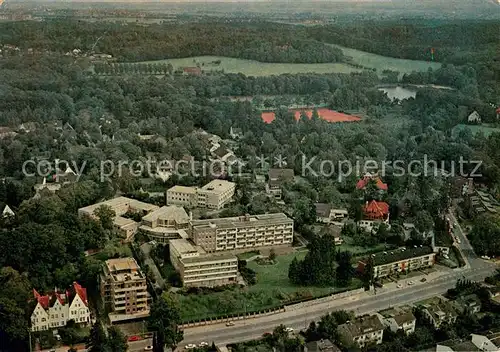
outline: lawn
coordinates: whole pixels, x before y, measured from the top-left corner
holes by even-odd
[[[260,255],[260,251],[256,250],[257,251],[242,252],[244,253],[237,254],[238,259],[241,260],[248,260],[248,259],[258,255]]]
[[[307,251],[303,251],[277,257],[277,263],[273,265],[260,265],[253,261],[248,263],[248,267],[256,271],[257,284],[243,288],[235,288],[221,292],[215,292],[204,294],[177,295],[181,305],[181,316],[184,321],[190,321],[248,312],[275,308],[283,304],[317,297],[345,289],[330,287],[300,287],[292,285],[288,279],[288,268],[293,258],[303,259]],[[351,285],[351,289],[361,287],[360,280],[354,279]]]
[[[470,129],[473,135],[477,134],[477,133],[481,132],[487,137],[491,134],[496,132],[500,132],[500,128],[498,127],[494,127],[490,125],[486,124],[480,125],[474,125],[458,124],[453,128],[452,133],[453,136],[456,137],[460,131],[466,128]]]
[[[344,236],[342,236],[343,241],[344,241],[341,245],[336,247],[337,248],[341,251],[348,251],[352,253],[354,254],[352,255],[360,255],[367,252],[379,251],[383,251],[389,247],[386,244],[382,243],[375,246],[369,247],[357,246],[353,244],[352,243],[352,239],[348,237]]]
[[[144,63],[171,63],[175,70],[176,69],[188,66],[196,66],[198,63],[203,71],[219,71],[224,70],[225,73],[242,73],[248,76],[265,76],[285,74],[314,73],[322,74],[331,73],[346,73],[357,72],[361,70],[342,63],[303,64],[287,63],[265,63],[253,60],[240,59],[227,57],[209,56],[200,56],[198,57],[193,57],[177,59],[171,59],[152,61],[141,62]],[[221,61],[219,65],[212,63],[219,60]]]
[[[345,56],[351,57],[353,63],[361,65],[368,68],[375,68],[378,74],[381,75],[383,70],[388,70],[397,71],[402,74],[414,71],[426,71],[430,67],[434,69],[437,69],[441,67],[441,63],[426,61],[411,60],[388,57],[375,54],[341,46],[332,45],[342,50]]]

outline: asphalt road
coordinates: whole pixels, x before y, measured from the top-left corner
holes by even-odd
[[[127,352],[135,352],[144,351],[144,348],[152,345],[152,340],[153,339],[150,338],[146,339],[138,341],[128,342],[128,347]]]
[[[231,327],[227,327],[223,324],[216,324],[203,327],[189,328],[184,331],[184,337],[180,349],[187,344],[191,343],[198,344],[202,341],[224,345],[239,342],[260,338],[265,332],[270,332],[281,323],[298,330],[306,328],[310,322],[319,320],[319,318],[329,312],[336,310],[346,310],[353,311],[359,315],[374,312],[394,306],[414,303],[443,293],[448,289],[454,287],[458,279],[468,279],[474,281],[482,281],[487,276],[491,275],[496,269],[495,265],[479,258],[474,253],[470,244],[459,225],[454,225],[456,233],[461,242],[458,246],[466,257],[468,264],[465,268],[457,269],[436,277],[423,283],[417,280],[414,285],[398,288],[394,285],[377,290],[377,294],[371,292],[348,298],[333,300],[268,316],[238,321]],[[456,220],[454,215],[450,213],[450,219],[454,224]]]

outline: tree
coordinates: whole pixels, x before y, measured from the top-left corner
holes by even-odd
[[[488,215],[484,215],[478,217],[474,222],[472,231],[469,233],[468,237],[477,254],[482,255],[495,256],[500,255],[500,220],[494,216]]]
[[[434,222],[431,216],[428,211],[424,210],[420,211],[416,214],[415,222],[415,226],[417,230],[421,233],[425,233],[433,229],[434,225]]]
[[[101,206],[94,210],[94,215],[98,217],[102,227],[107,230],[112,230],[113,228],[113,220],[116,215],[114,210],[109,206],[105,205],[101,205]]]
[[[337,259],[338,266],[336,270],[336,285],[339,287],[346,287],[349,285],[354,274],[354,271],[351,262],[352,254],[347,251],[338,251],[336,257],[336,261]]]
[[[276,259],[276,254],[274,249],[271,249],[269,255],[269,257],[268,257],[270,261],[274,262]]]
[[[171,347],[175,347],[183,338],[183,332],[177,327],[181,323],[178,303],[171,294],[165,291],[157,301],[153,303],[148,321],[148,327],[152,330],[157,331],[160,341]]]
[[[126,338],[124,335],[117,327],[114,326],[108,329],[108,336],[107,345],[108,347],[110,352],[126,352],[128,347]]]
[[[109,352],[106,335],[102,325],[100,321],[96,321],[92,326],[91,330],[86,342],[86,347],[89,352]]]

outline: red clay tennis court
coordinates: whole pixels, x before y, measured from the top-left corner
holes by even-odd
[[[347,122],[360,121],[361,119],[360,117],[346,114],[332,110],[324,108],[317,109],[319,117],[326,121],[334,123],[337,122]],[[313,110],[311,109],[303,110],[305,109],[295,109],[290,111],[295,113],[295,119],[299,120],[302,112],[305,112],[309,119],[311,119]],[[262,120],[266,123],[271,123],[275,118],[275,112],[263,112],[261,115]]]

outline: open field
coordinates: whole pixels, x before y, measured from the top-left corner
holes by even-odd
[[[303,64],[285,63],[265,63],[257,61],[226,57],[210,56],[200,56],[198,57],[193,57],[177,59],[171,59],[152,61],[141,62],[144,63],[170,63],[176,69],[183,67],[196,66],[198,63],[203,71],[219,71],[224,70],[225,73],[241,73],[250,76],[265,76],[285,74],[314,73],[322,74],[331,73],[347,73],[360,71],[361,70],[342,63]],[[213,64],[213,62],[220,60],[220,64]]]
[[[375,68],[378,74],[382,74],[382,70],[390,70],[397,71],[401,73],[408,73],[414,71],[426,71],[430,67],[437,69],[441,67],[441,63],[424,61],[402,59],[387,57],[358,50],[337,45],[332,45],[342,50],[345,56],[352,57],[352,62],[359,65],[369,68]]]
[[[452,131],[452,135],[456,137],[460,131],[466,128],[470,129],[473,135],[478,134],[476,133],[482,132],[487,138],[490,134],[495,133],[495,132],[500,133],[500,127],[493,127],[489,125],[485,124],[481,125],[473,125],[459,124],[454,127]]]
[[[277,257],[277,263],[273,265],[260,265],[255,262],[249,262],[247,266],[256,272],[257,283],[253,286],[203,294],[177,295],[181,305],[181,316],[184,321],[191,321],[212,318],[221,316],[275,308],[288,302],[294,302],[324,295],[342,290],[334,287],[300,287],[292,285],[288,279],[288,268],[293,258],[303,259],[307,251],[303,251]],[[353,279],[351,289],[360,288],[361,284],[359,280]]]

